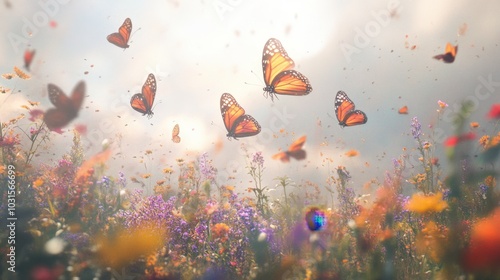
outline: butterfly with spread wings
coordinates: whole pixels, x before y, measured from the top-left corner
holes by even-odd
[[[302,149],[303,146],[306,140],[306,136],[304,135],[292,143],[288,150],[283,152],[278,153],[272,156],[273,159],[278,159],[282,161],[283,162],[289,162],[291,157],[297,160],[302,160],[306,158],[306,151]]]
[[[453,46],[452,44],[448,42],[445,49],[445,53],[443,54],[437,55],[433,57],[434,59],[441,60],[446,63],[450,63],[454,62],[458,49],[458,44],[457,46]]]
[[[149,119],[153,116],[152,107],[155,97],[157,88],[155,76],[150,72],[147,79],[142,88],[142,92],[134,94],[131,98],[130,103],[132,108],[137,111],[143,114],[148,116]]]
[[[44,115],[44,121],[49,129],[50,130],[57,130],[65,126],[70,122],[78,116],[78,112],[83,102],[85,94],[85,82],[82,81],[77,84],[72,93],[70,97],[69,97],[57,86],[53,84],[48,84],[48,93],[50,101],[55,107],[46,111]]]
[[[347,126],[351,126],[365,124],[367,121],[367,117],[365,113],[359,110],[355,110],[355,106],[353,102],[352,102],[344,91],[339,91],[336,96],[335,101],[335,112],[340,126],[344,127]]]
[[[232,95],[228,93],[223,93],[220,100],[220,105],[221,115],[223,119],[224,124],[228,132],[226,136],[229,138],[232,137],[235,139],[245,137],[257,135],[261,131],[261,127],[255,119],[251,116],[245,114],[245,110],[240,106]]]
[[[180,131],[179,125],[177,124],[176,124],[173,129],[172,132],[172,141],[175,143],[180,143],[181,139],[179,135]]]
[[[271,96],[271,101],[277,94],[284,95],[294,95],[299,96],[308,94],[312,91],[312,87],[306,76],[293,69],[295,65],[294,61],[289,57],[279,40],[272,38],[266,42],[263,51],[262,63],[264,80],[266,85],[264,89],[264,96]]]
[[[107,36],[107,40],[111,43],[121,48],[125,49],[129,47],[128,43],[132,29],[132,23],[130,19],[131,18],[126,18],[124,22],[119,29],[117,33],[113,33]]]

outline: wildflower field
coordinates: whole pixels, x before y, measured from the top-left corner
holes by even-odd
[[[155,179],[154,194],[145,194],[144,178],[108,173],[107,163],[112,151],[107,145],[98,154],[86,155],[81,145],[79,132],[74,131],[72,145],[61,158],[47,163],[32,164],[41,149],[50,149],[50,134],[41,117],[26,118],[22,115],[1,124],[1,201],[16,197],[16,217],[15,244],[9,243],[9,232],[2,230],[1,257],[8,256],[10,245],[15,246],[15,260],[18,279],[458,279],[500,279],[500,210],[497,184],[500,143],[498,104],[493,106],[483,122],[492,122],[497,130],[485,135],[475,135],[477,125],[469,124],[467,117],[471,104],[464,103],[461,112],[455,116],[456,135],[449,138],[442,144],[435,144],[431,139],[432,131],[424,133],[416,116],[408,126],[409,137],[413,137],[420,164],[411,170],[411,176],[404,176],[408,160],[406,153],[393,160],[393,169],[385,173],[385,181],[377,186],[374,198],[368,201],[356,191],[362,188],[352,184],[348,166],[337,166],[321,185],[295,185],[285,173],[277,176],[274,182],[263,181],[262,176],[266,171],[266,161],[261,153],[247,153],[247,176],[254,186],[237,193],[238,185],[219,184],[216,179],[217,171],[207,153],[194,158],[177,159],[173,168],[161,166],[163,177]],[[3,259],[2,266],[2,279],[8,279],[8,260]],[[8,217],[8,204],[1,203],[2,221]],[[445,149],[447,158],[437,158],[433,155],[437,149]],[[277,184],[278,189],[273,196],[269,196],[268,187]],[[15,180],[15,196],[6,186]],[[20,129],[21,124],[29,124],[29,131]],[[440,162],[447,162],[447,170],[442,169]],[[441,103],[439,110],[447,110]]]

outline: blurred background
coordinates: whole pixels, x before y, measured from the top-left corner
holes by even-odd
[[[0,79],[0,86],[6,89],[0,95],[0,121],[4,122],[24,111],[21,107],[28,100],[38,102],[41,110],[52,108],[47,92],[47,83],[57,84],[68,96],[80,80],[87,82],[86,96],[78,117],[59,133],[52,133],[50,141],[33,163],[55,162],[71,148],[74,126],[84,125],[87,130],[82,139],[87,157],[99,152],[103,141],[109,141],[113,155],[108,164],[111,174],[125,173],[127,177],[152,174],[146,181],[146,190],[150,193],[155,181],[162,177],[162,168],[176,168],[176,159],[194,160],[206,152],[218,171],[218,184],[234,184],[239,192],[253,185],[246,169],[252,153],[262,151],[265,162],[264,183],[273,188],[275,177],[287,175],[298,185],[307,182],[323,185],[338,166],[345,166],[350,173],[354,187],[360,189],[368,182],[382,182],[385,170],[393,170],[393,160],[407,153],[410,165],[418,163],[419,153],[415,151],[416,143],[411,134],[411,118],[417,117],[425,134],[435,141],[436,156],[444,155],[444,139],[453,135],[453,114],[459,111],[461,101],[470,100],[475,104],[470,119],[479,123],[478,133],[492,132],[492,124],[484,117],[492,104],[500,102],[499,37],[495,28],[500,26],[498,15],[500,2],[488,1],[478,4],[468,1],[314,1],[208,0],[203,1],[159,0],[145,3],[140,1],[11,1],[5,0],[0,10],[3,23],[0,28],[5,40],[0,41],[1,73],[10,73],[15,65],[22,69],[25,50],[37,50],[28,73],[32,79]],[[263,96],[262,49],[270,37],[279,39],[296,65],[296,69],[308,77],[314,90],[308,96],[280,96],[273,102]],[[228,140],[219,107],[220,95],[229,92],[262,126],[262,132],[254,137]],[[334,99],[338,90],[343,90],[369,118],[365,125],[341,128],[335,116]],[[156,75],[157,87],[153,118],[149,119],[130,108],[130,96],[139,92],[149,73]],[[302,135],[307,135],[305,160],[285,163],[270,158]],[[134,24],[128,48],[124,50],[108,42],[105,37],[117,31],[127,16]],[[459,46],[456,60],[449,65],[432,57],[444,53],[447,42]],[[175,124],[179,124],[182,141],[178,144],[171,142],[171,131]],[[438,119],[438,99],[449,105]],[[408,114],[398,114],[398,109],[408,105]],[[371,192],[369,186],[361,192]]]

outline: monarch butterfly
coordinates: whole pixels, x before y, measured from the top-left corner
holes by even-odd
[[[31,51],[27,50],[26,50],[24,54],[24,61],[25,65],[24,66],[27,71],[30,71],[30,69],[29,69],[31,64],[36,51],[34,50]]]
[[[297,71],[293,70],[295,63],[288,55],[279,40],[271,37],[266,43],[263,50],[263,55],[262,62],[264,79],[266,86],[263,90],[265,96],[271,96],[271,101],[277,94],[288,95],[307,95],[312,91],[312,87],[308,80],[304,75]]]
[[[336,96],[335,101],[335,112],[340,126],[344,127],[347,126],[351,126],[363,124],[367,123],[367,117],[365,113],[359,110],[355,110],[355,106],[353,102],[349,98],[345,92],[339,91]]]
[[[76,86],[73,91],[70,98],[57,86],[53,84],[48,84],[48,93],[50,102],[56,107],[46,111],[44,115],[44,121],[49,129],[50,130],[57,130],[65,126],[75,118],[77,117],[80,108],[83,102],[84,97],[85,93],[85,81],[80,81]]]
[[[240,137],[245,137],[252,136],[257,134],[261,132],[261,127],[255,119],[251,116],[245,114],[245,110],[240,106],[232,95],[228,93],[223,93],[220,100],[220,105],[221,115],[223,119],[224,124],[228,132],[226,136],[236,139]]]
[[[126,18],[124,22],[119,29],[117,33],[113,33],[107,36],[107,40],[111,43],[119,47],[124,49],[129,47],[128,42],[132,28],[132,23],[130,19],[131,18]]]
[[[451,45],[451,43],[447,43],[444,54],[437,55],[432,58],[434,58],[438,60],[441,60],[446,63],[450,63],[454,62],[458,49],[458,45],[456,46]]]
[[[408,107],[406,106],[402,106],[404,107],[401,107],[398,111],[399,114],[408,114]]]
[[[173,129],[172,132],[172,141],[175,143],[180,143],[181,139],[179,135],[180,129],[179,130],[179,126],[180,125],[176,124]]]
[[[143,114],[148,116],[149,119],[153,116],[152,107],[155,98],[156,90],[156,80],[154,74],[150,73],[147,79],[142,88],[142,93],[138,93],[133,95],[130,102],[132,108],[137,111]]]
[[[304,144],[306,140],[306,136],[302,136],[294,142],[291,145],[287,151],[283,152],[281,152],[272,156],[273,159],[279,159],[283,162],[288,162],[290,161],[290,157],[294,158],[297,160],[301,160],[306,158],[306,151],[301,148]]]

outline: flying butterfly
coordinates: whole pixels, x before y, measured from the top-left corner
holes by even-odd
[[[130,19],[131,18],[126,18],[124,22],[119,29],[117,33],[113,33],[107,36],[107,40],[111,43],[119,47],[124,49],[129,47],[128,43],[132,29],[132,23]]]
[[[31,64],[36,51],[34,50],[26,50],[24,54],[24,61],[25,65],[24,66],[27,71],[30,71],[30,66]]]
[[[344,91],[339,91],[336,96],[335,101],[335,112],[340,126],[344,127],[347,126],[351,126],[365,124],[367,121],[367,117],[365,113],[359,110],[355,110],[355,106],[353,102],[352,102]]]
[[[48,84],[48,93],[50,102],[56,107],[46,111],[44,115],[44,121],[49,129],[53,131],[56,131],[65,126],[70,122],[78,116],[78,112],[83,102],[85,94],[85,90],[86,86],[84,81],[80,81],[73,90],[71,96],[69,97],[57,86],[53,84]]]
[[[235,139],[242,137],[245,137],[257,135],[261,131],[261,127],[255,119],[251,116],[245,114],[245,110],[240,106],[232,95],[228,93],[223,93],[220,100],[220,105],[221,115],[223,119],[224,124],[228,132],[226,136],[229,138],[232,137]]]
[[[311,231],[317,231],[321,229],[326,223],[326,216],[324,212],[317,207],[311,207],[305,216],[306,223],[308,227]]]
[[[156,80],[154,74],[150,73],[147,79],[142,88],[142,93],[138,93],[133,95],[130,101],[131,107],[135,110],[143,114],[148,116],[149,119],[153,116],[152,107],[155,98],[156,92]]]
[[[277,94],[286,95],[294,95],[299,96],[308,94],[312,91],[312,87],[306,76],[293,69],[295,65],[294,61],[290,58],[279,40],[272,38],[266,42],[263,51],[262,63],[264,80],[266,85],[264,89],[264,96],[271,96],[271,101]]]
[[[302,136],[294,142],[291,145],[287,151],[281,152],[276,154],[271,157],[274,159],[278,159],[282,161],[283,162],[288,162],[290,161],[290,157],[294,158],[297,160],[302,160],[306,158],[306,151],[301,148],[304,144],[306,140],[306,136]]]
[[[450,45],[452,44],[448,42],[445,49],[445,53],[443,54],[437,55],[433,57],[434,59],[441,60],[446,63],[450,63],[454,62],[458,49],[458,45],[456,46]]]
[[[173,129],[172,132],[172,141],[175,143],[180,143],[181,139],[179,135],[180,129],[179,130],[179,126],[180,125],[176,124]]]

